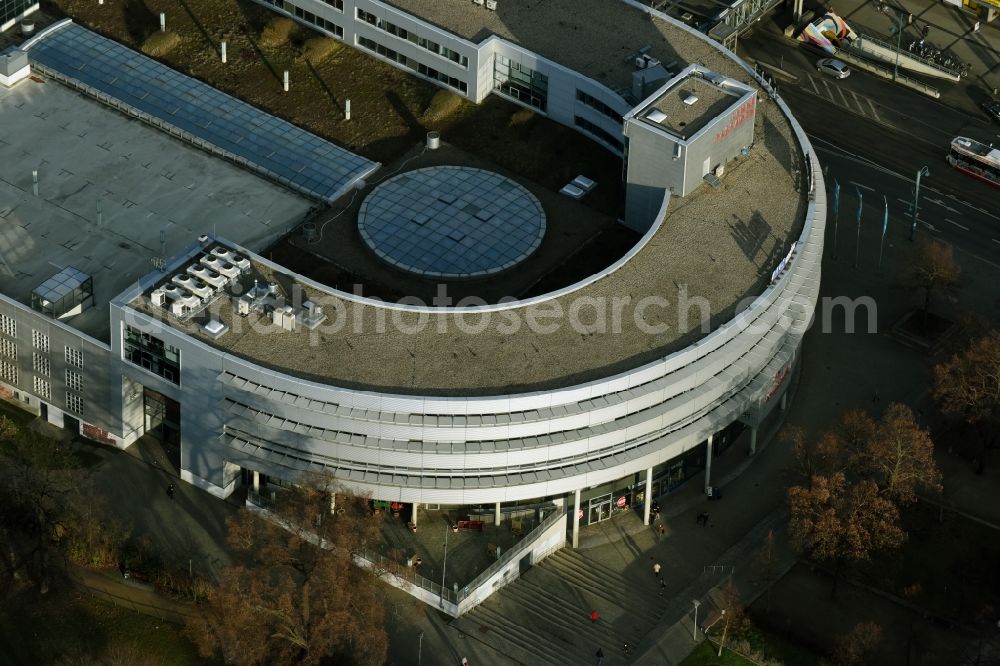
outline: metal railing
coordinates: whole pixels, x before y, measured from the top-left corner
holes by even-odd
[[[458,601],[466,599],[477,589],[489,580],[494,575],[514,561],[523,557],[525,551],[530,550],[533,542],[554,524],[560,521],[565,521],[566,509],[557,507],[555,511],[540,522],[538,526],[532,530],[516,545],[507,550],[492,564],[469,583],[461,588]],[[534,561],[538,561],[559,548],[551,548],[546,550],[544,554]],[[508,577],[507,582],[509,582],[519,576]],[[501,587],[496,585],[495,589]]]

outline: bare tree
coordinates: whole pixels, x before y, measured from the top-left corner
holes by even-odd
[[[934,369],[934,398],[943,413],[959,417],[969,423],[995,418],[1000,410],[1000,331],[994,330],[972,342],[967,349],[953,356],[948,361],[938,364]]]
[[[242,561],[225,569],[218,585],[209,594],[205,610],[188,623],[188,633],[204,656],[219,655],[228,663],[241,664],[274,663],[318,664],[328,659],[348,659],[357,664],[382,664],[386,657],[385,606],[374,574],[354,565],[353,556],[379,540],[379,520],[369,512],[367,499],[332,493],[324,489],[301,487],[285,492],[268,519],[246,509],[227,522],[228,542]]]
[[[873,652],[882,639],[882,629],[876,622],[864,622],[856,625],[839,641],[832,654],[833,662],[836,666],[861,666],[872,662]]]
[[[960,268],[954,258],[952,247],[945,243],[925,238],[919,242],[910,275],[911,284],[924,291],[924,301],[922,311],[925,319],[929,311],[932,295],[938,291],[952,287],[958,282],[960,275]]]
[[[815,476],[807,487],[799,486],[789,488],[790,530],[793,543],[799,550],[818,560],[830,563],[834,570],[831,597],[835,596],[841,572],[845,566],[870,559],[873,553],[900,546],[906,538],[901,526],[898,508],[890,499],[880,494],[876,482],[864,478],[851,484],[843,472],[838,472],[830,477]]]
[[[32,581],[38,584],[41,592],[46,593],[50,585],[53,556],[67,554],[81,528],[89,522],[84,519],[89,505],[82,491],[82,477],[78,462],[69,450],[59,442],[25,431],[6,418],[0,417],[0,530],[4,543],[0,566],[0,588],[9,592],[17,582]]]
[[[934,457],[934,445],[928,432],[918,425],[910,408],[895,402],[887,410],[877,424],[868,441],[858,455],[862,470],[878,483],[880,490],[899,505],[909,504],[916,500],[918,490],[940,492],[942,475],[938,469]]]
[[[764,611],[769,613],[770,607],[771,590],[777,578],[776,562],[777,558],[774,529],[768,531],[766,539],[755,555],[753,565],[757,585],[764,587]]]

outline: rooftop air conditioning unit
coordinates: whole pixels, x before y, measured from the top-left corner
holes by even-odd
[[[236,304],[236,308],[237,314],[241,316],[246,316],[250,314],[251,308],[251,300],[245,296],[237,298]]]
[[[166,301],[166,295],[162,289],[157,289],[152,291],[150,295],[150,299],[153,305],[162,307]]]
[[[695,94],[687,93],[683,98],[683,103],[688,106],[693,106],[699,99]]]
[[[295,328],[296,318],[297,318],[292,306],[285,306],[283,309],[283,316],[281,325],[284,330],[293,331]]]
[[[724,175],[725,168],[723,164],[720,164],[715,167],[714,172],[715,176],[720,178]]]
[[[485,5],[487,9],[494,11],[497,9],[497,0],[485,0]]]
[[[188,267],[187,272],[217,290],[222,288],[226,284],[227,279],[210,270],[206,266],[196,264]]]

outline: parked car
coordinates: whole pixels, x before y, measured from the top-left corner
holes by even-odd
[[[817,61],[817,68],[819,72],[830,75],[838,79],[842,79],[847,78],[850,74],[850,68],[843,62],[839,60],[831,58],[825,58]]]
[[[982,109],[995,121],[1000,122],[1000,101],[995,100],[982,103]]]

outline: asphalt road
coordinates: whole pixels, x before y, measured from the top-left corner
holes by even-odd
[[[967,226],[969,236],[977,235],[974,242],[991,244],[990,253],[1000,250],[1000,225],[1000,190],[953,170],[944,160],[952,137],[967,136],[985,142],[1000,142],[1000,124],[994,123],[976,107],[975,86],[971,85],[963,103],[960,90],[948,96],[954,101],[944,103],[865,72],[855,70],[848,79],[836,80],[815,71],[816,55],[777,34],[777,25],[764,22],[739,44],[739,53],[753,62],[779,67],[791,77],[776,76],[779,92],[813,140],[834,178],[839,168],[850,177],[839,178],[841,185],[856,179],[847,172],[861,164],[879,168],[865,169],[866,175],[878,183],[877,190],[885,186],[892,216],[892,200],[913,198],[911,192],[917,170],[926,165],[932,175],[922,181],[921,188],[931,199],[943,202],[940,206],[925,198],[920,215],[936,229],[950,227],[958,231]]]
[[[859,198],[862,205],[862,225],[868,230],[862,243],[872,244],[872,228],[876,239],[883,222],[886,206],[889,212],[888,227],[890,238],[909,237],[912,225],[912,205],[915,183],[912,175],[899,173],[879,165],[871,160],[813,135],[812,139],[826,171],[827,192],[832,205],[835,181],[839,186],[839,209],[837,251],[849,254],[855,252],[855,233]],[[916,238],[928,235],[951,244],[960,251],[1000,269],[1000,209],[987,209],[931,186],[934,177],[922,179]],[[877,245],[864,250],[869,256],[877,252]],[[828,238],[829,252],[833,253],[832,238]]]

